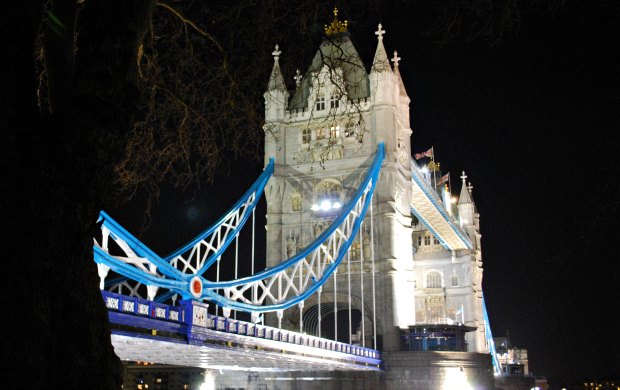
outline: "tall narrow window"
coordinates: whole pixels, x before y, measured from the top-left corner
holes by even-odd
[[[323,95],[319,95],[317,96],[316,105],[316,110],[319,111],[325,110],[325,98]]]
[[[336,125],[337,126],[331,126],[330,131],[330,138],[335,139],[340,137],[340,126]]]
[[[292,211],[296,212],[301,211],[302,207],[302,202],[301,195],[297,194],[293,194],[291,198],[291,207]]]
[[[418,236],[417,239],[418,248],[419,247],[423,246],[422,245],[422,236]]]
[[[429,246],[431,241],[430,240],[430,235],[426,234],[428,235],[425,235],[424,240],[424,245]]]
[[[339,107],[339,103],[340,97],[338,94],[334,94],[330,96],[330,108],[333,109],[337,108]]]
[[[303,131],[302,136],[302,141],[305,145],[306,144],[310,143],[311,139],[311,129],[307,128],[306,127]]]
[[[352,122],[348,122],[345,129],[345,137],[347,138],[354,137],[355,135],[355,124],[351,121]]]
[[[453,275],[451,278],[451,283],[452,287],[458,287],[459,285],[459,279],[457,275]]]
[[[323,128],[317,128],[316,131],[316,138],[317,140],[324,139],[326,135],[325,133],[325,129]]]
[[[429,288],[440,288],[442,287],[441,282],[441,275],[438,271],[434,271],[427,274],[426,287]]]

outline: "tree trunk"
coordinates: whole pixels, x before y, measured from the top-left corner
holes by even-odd
[[[127,134],[136,114],[136,55],[150,18],[153,0],[133,1],[86,1],[79,15],[77,53],[73,56],[73,24],[75,1],[53,1],[50,10],[65,29],[63,34],[47,25],[44,30],[52,113],[40,113],[37,107],[37,88],[33,57],[35,40],[41,19],[42,4],[32,1],[16,1],[3,11],[2,22],[3,57],[2,70],[3,99],[0,113],[2,174],[2,252],[4,304],[3,325],[3,361],[8,363],[8,388],[75,388],[82,387],[108,389],[120,388],[122,367],[112,348],[106,310],[98,288],[98,277],[92,255],[92,237],[98,213],[113,194],[112,168],[122,153]]]

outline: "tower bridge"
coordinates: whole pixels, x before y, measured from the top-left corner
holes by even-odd
[[[410,142],[409,99],[401,78],[397,53],[389,60],[383,43],[386,31],[379,24],[376,51],[368,73],[348,34],[347,24],[335,16],[326,30],[326,36],[306,72],[295,72],[295,90],[288,92],[279,63],[282,53],[276,45],[273,67],[265,94],[265,171],[219,221],[166,257],[159,256],[102,211],[93,250],[103,296],[109,311],[115,349],[121,359],[226,371],[212,380],[219,386],[235,387],[235,372],[281,372],[277,388],[304,388],[298,381],[300,371],[332,388],[365,386],[354,373],[362,372],[373,388],[492,388],[494,371],[501,372],[496,360],[482,292],[482,259],[479,217],[464,171],[459,199],[455,201],[431,149],[420,156],[412,156]],[[266,254],[255,252],[255,209],[263,194],[267,203]],[[220,281],[220,266],[238,268],[239,262],[251,262],[251,273]],[[242,230],[251,236],[252,258],[239,259],[239,236]],[[255,257],[265,256],[267,268],[255,271]],[[412,157],[431,159],[424,170]],[[205,277],[209,269],[216,269],[215,281]]]

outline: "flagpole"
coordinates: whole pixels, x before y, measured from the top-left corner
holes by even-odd
[[[433,165],[433,179],[435,193],[437,191],[436,184],[436,166],[434,158],[434,146],[432,146],[431,149],[431,158]]]

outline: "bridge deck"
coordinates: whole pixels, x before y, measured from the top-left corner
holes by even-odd
[[[145,361],[154,363],[218,369],[267,371],[362,370],[380,370],[381,362],[378,351],[281,329],[206,314],[206,309],[198,302],[190,301],[179,307],[128,297],[103,291],[113,329],[112,340],[116,353],[122,360]]]

